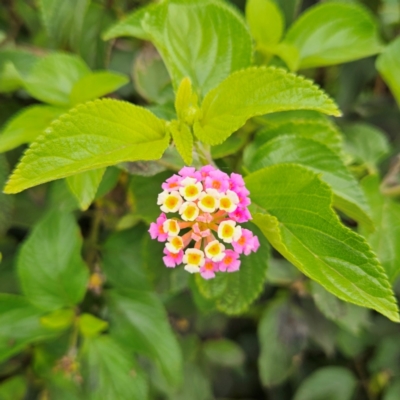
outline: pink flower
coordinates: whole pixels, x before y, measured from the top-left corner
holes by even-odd
[[[165,255],[163,258],[164,263],[167,267],[172,268],[173,268],[181,263],[183,258],[183,251],[181,250],[177,253],[172,253],[166,248],[164,248],[163,252]]]
[[[241,207],[237,207],[237,208],[234,212],[230,213],[229,214],[229,218],[230,218],[239,223],[243,223],[248,221],[253,218],[251,216],[251,215],[248,209],[246,208]]]
[[[230,181],[230,189],[235,191],[245,186],[245,183],[241,175],[240,174],[232,173],[231,172]]]
[[[184,178],[188,177],[197,179],[197,181],[201,181],[201,173],[197,171],[196,170],[194,167],[187,167],[185,166],[178,172],[180,176]]]
[[[203,180],[204,179],[209,176],[210,172],[215,171],[215,168],[213,166],[209,165],[205,166],[204,166],[200,169],[200,173]]]
[[[224,272],[234,272],[238,270],[239,270],[241,262],[239,259],[239,254],[232,250],[226,250],[225,253],[225,257],[218,263],[219,271]]]
[[[216,263],[209,259],[206,259],[204,264],[200,269],[200,273],[203,278],[209,280],[207,279],[211,279],[215,277],[215,272],[219,271],[218,270],[218,263]]]
[[[246,207],[251,204],[251,201],[248,196],[249,196],[250,192],[244,187],[243,187],[235,190],[235,191],[238,196],[239,200],[239,206],[244,207]]]
[[[180,186],[180,182],[182,181],[182,177],[181,177],[177,175],[174,175],[169,178],[162,184],[162,189],[166,191],[168,191],[179,190]]]
[[[235,242],[235,240],[232,244],[235,251],[240,254],[244,253],[247,257],[252,251],[255,252],[257,251],[260,245],[259,241],[257,236],[253,235],[253,234],[250,230],[242,228],[242,234],[240,238]]]
[[[151,223],[148,232],[149,232],[152,239],[156,239],[160,242],[164,242],[166,241],[168,237],[168,233],[164,233],[163,225],[164,223],[167,219],[166,215],[163,212],[157,219],[156,223]]]
[[[205,179],[205,189],[215,189],[219,191],[220,192],[226,192],[229,188],[230,184],[229,180],[229,176],[225,173],[221,171],[217,170],[213,171],[211,171]]]

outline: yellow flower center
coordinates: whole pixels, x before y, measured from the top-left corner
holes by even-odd
[[[192,205],[188,205],[183,214],[188,220],[192,219],[195,215],[197,211],[197,210],[196,206]]]
[[[210,195],[206,195],[201,201],[202,205],[208,208],[215,208],[216,206],[216,201],[214,197]]]
[[[213,256],[215,256],[221,253],[221,249],[219,243],[216,243],[211,246],[207,248],[208,252]]]
[[[170,242],[172,246],[178,250],[181,250],[179,249],[183,248],[183,243],[182,238],[177,236],[177,237],[172,238]]]
[[[222,236],[226,238],[229,238],[233,236],[235,230],[233,226],[232,228],[232,225],[225,224],[223,227],[222,232]]]
[[[173,196],[168,196],[165,201],[165,206],[170,209],[172,209],[176,207],[179,201],[179,199],[177,197]]]
[[[186,198],[187,197],[191,197],[195,196],[199,193],[199,189],[194,185],[189,185],[184,189]]]
[[[188,256],[188,264],[198,265],[200,263],[201,259],[201,255],[196,253],[189,253]]]

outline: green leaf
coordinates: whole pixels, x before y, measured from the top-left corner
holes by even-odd
[[[62,48],[68,46],[73,47],[77,44],[81,31],[85,14],[91,0],[71,0],[67,1],[59,0],[39,0],[39,5],[42,18],[50,41],[58,47]]]
[[[297,391],[293,400],[352,400],[357,384],[357,381],[353,373],[348,369],[341,367],[324,367],[319,369],[304,380]]]
[[[143,260],[141,251],[142,249],[141,245],[143,236],[148,234],[141,225],[134,228],[113,234],[108,237],[102,248],[102,267],[108,280],[119,289],[149,290],[150,288],[146,273],[143,268]]]
[[[156,360],[160,366],[163,373],[171,385],[176,386],[180,384],[182,376],[182,355],[177,341],[168,322],[167,316],[163,308],[161,303],[153,293],[140,290],[130,290],[119,294],[115,292],[108,293],[112,335],[127,347],[133,351],[137,351],[150,357]]]
[[[104,33],[103,38],[104,40],[108,40],[123,36],[134,37],[145,40],[149,40],[150,38],[149,34],[144,30],[142,26],[142,22],[145,17],[147,13],[152,14],[155,10],[159,8],[158,4],[151,3],[145,6],[139,8],[117,23],[111,27]]]
[[[40,317],[42,312],[33,307],[24,297],[1,293],[0,296],[0,362],[23,350],[29,343],[42,340],[50,337],[53,333],[45,328],[40,323]]]
[[[1,236],[8,228],[10,220],[11,222],[13,203],[13,198],[0,192],[0,234]],[[6,181],[7,177],[9,173],[9,168],[6,157],[0,153],[0,187],[3,187]]]
[[[11,92],[23,86],[23,80],[30,72],[38,58],[34,54],[18,49],[7,49],[5,50],[0,50],[0,93],[4,93]]]
[[[276,249],[305,274],[341,299],[365,307],[374,309],[394,321],[399,321],[397,305],[392,290],[385,272],[368,245],[362,237],[341,224],[338,218],[331,208],[332,194],[329,188],[315,173],[298,165],[283,164],[261,169],[245,178],[246,185],[250,192],[255,211],[253,222],[258,226]]]
[[[204,143],[215,145],[224,141],[236,130],[240,128],[251,117],[280,111],[300,109],[317,111],[338,116],[340,113],[334,103],[328,96],[309,81],[301,77],[273,67],[266,68],[260,67],[254,67],[234,73],[226,79],[217,87],[207,94],[201,107],[202,117],[194,124],[194,133]]]
[[[163,104],[174,101],[174,95],[171,82],[171,79],[164,63],[156,49],[153,46],[149,45],[142,48],[139,54],[135,58],[133,69],[133,76],[135,87],[139,94],[150,103]]]
[[[66,108],[57,107],[42,105],[33,105],[25,108],[10,119],[3,128],[0,134],[0,152],[8,151],[25,143],[33,142],[39,135],[43,134],[45,129],[56,119],[62,114],[69,110]]]
[[[231,136],[224,142],[211,148],[211,154],[213,159],[217,159],[229,156],[238,153],[242,149],[246,142],[246,137],[243,135],[235,135]]]
[[[272,0],[248,0],[246,3],[246,19],[252,35],[258,46],[268,48],[269,46],[273,46],[279,43],[282,37],[284,30],[284,24],[285,24],[283,15],[276,3]]]
[[[0,400],[22,400],[26,398],[26,394],[28,387],[27,381],[24,376],[19,375],[10,378],[5,381],[0,386]]]
[[[370,12],[360,5],[334,1],[316,5],[308,9],[289,29],[284,41],[298,48],[300,55],[299,69],[317,67],[339,64],[359,59],[378,53],[383,49],[379,36],[377,24]]]
[[[64,330],[69,327],[70,327],[73,322],[75,315],[74,311],[71,309],[59,309],[41,317],[40,321],[43,326],[49,329],[58,330]]]
[[[360,164],[365,164],[371,172],[376,171],[378,163],[390,152],[390,148],[388,140],[383,131],[372,125],[361,123],[356,123],[344,127],[343,130],[345,134],[345,150],[352,156],[354,161]]]
[[[199,275],[196,276],[196,282],[202,295],[207,298],[216,300],[216,305],[219,310],[229,315],[236,315],[244,313],[249,307],[258,297],[261,293],[264,287],[270,254],[270,247],[260,231],[253,224],[243,225],[259,237],[260,247],[256,253],[252,253],[248,256],[242,256],[240,270],[233,273],[219,274],[213,279],[208,281],[204,279]]]
[[[70,106],[70,96],[73,86],[82,78],[86,75],[90,74],[90,70],[86,65],[79,57],[67,54],[59,53],[53,53],[39,60],[34,66],[31,72],[24,83],[26,89],[32,97],[43,102],[58,106]]]
[[[386,197],[381,194],[379,177],[376,175],[370,175],[362,180],[362,187],[372,210],[372,218],[376,228],[374,232],[370,232],[364,225],[361,225],[361,231],[376,253],[386,271],[390,281],[394,282],[400,271],[400,205],[391,199]]]
[[[148,400],[148,393],[147,383],[143,373],[129,355],[108,335],[85,339],[82,355],[83,373],[86,395],[88,400],[107,400],[111,399],[126,400]]]
[[[75,174],[116,164],[125,161],[159,159],[168,145],[169,137],[165,133],[165,123],[143,108],[120,101],[108,99],[94,101],[80,105],[53,123],[44,136],[39,137],[27,151],[11,177],[5,189],[5,193],[15,193],[36,185]]]
[[[398,395],[400,392],[400,379],[398,378],[386,388],[385,393],[382,399],[385,400],[396,400],[398,399]]]
[[[295,363],[295,356],[300,353],[305,344],[306,327],[302,319],[298,309],[291,305],[285,297],[280,296],[268,305],[261,317],[258,327],[258,337],[261,348],[258,363],[261,381],[264,386],[272,386],[277,385],[286,380],[293,370]],[[290,329],[287,328],[290,324]]]
[[[106,169],[104,167],[99,169],[91,170],[75,175],[70,176],[66,178],[69,188],[78,201],[82,210],[86,210],[90,205],[94,199]]]
[[[349,172],[339,157],[331,150],[324,145],[313,140],[295,136],[296,135],[283,135],[275,138],[260,146],[247,166],[250,171],[255,171],[271,165],[286,163],[300,164],[311,169],[317,173],[321,174],[321,179],[330,186],[334,194],[333,201],[333,205],[358,222],[362,222],[373,227],[370,215],[370,210],[362,191],[353,175]]]
[[[177,149],[183,160],[187,165],[191,165],[193,160],[193,136],[190,129],[187,125],[183,123],[179,123],[176,121],[172,121],[168,126],[168,130],[171,134],[173,140]]]
[[[77,225],[72,215],[53,211],[45,216],[35,227],[27,240],[22,245],[18,262],[18,270],[23,291],[29,300],[40,309],[51,311],[64,307],[73,307],[81,301],[85,293],[88,280],[88,270],[80,255],[82,243],[81,235]]]
[[[216,86],[232,72],[249,66],[251,62],[252,47],[249,32],[240,14],[226,3],[212,0],[194,0],[189,3],[184,0],[171,0],[162,3],[148,11],[142,22],[142,26],[161,54],[171,75],[174,86],[177,87],[185,76],[190,78],[195,89],[200,95],[205,95],[208,91]]]
[[[240,366],[244,363],[245,359],[245,354],[243,350],[239,345],[232,341],[227,339],[220,339],[216,340],[207,340],[203,346],[203,351],[208,360],[215,364],[231,368]]]
[[[97,336],[103,331],[108,328],[108,322],[98,318],[90,314],[84,313],[79,317],[79,330],[83,336],[89,338]]]
[[[376,67],[379,72],[380,73],[392,92],[400,108],[400,41],[400,37],[389,44],[382,53],[376,60]]]
[[[128,83],[129,79],[124,75],[116,72],[106,71],[97,71],[90,74],[83,76],[80,80],[76,82],[72,88],[72,91],[70,95],[70,101],[72,105],[81,103],[101,97],[113,92]]]
[[[354,334],[359,334],[361,330],[369,325],[368,316],[368,310],[349,303],[344,302],[327,291],[320,285],[312,280],[311,285],[312,296],[318,308],[326,317]]]

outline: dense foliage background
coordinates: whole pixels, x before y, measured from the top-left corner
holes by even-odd
[[[109,400],[140,399],[203,400],[213,399],[396,400],[400,398],[400,326],[378,313],[338,299],[302,273],[269,246],[259,230],[262,247],[246,266],[257,273],[211,286],[178,269],[169,270],[161,263],[162,247],[151,241],[146,229],[159,213],[155,200],[162,182],[185,164],[172,144],[159,161],[126,162],[84,175],[75,175],[38,186],[15,195],[0,195],[0,399]],[[327,1],[316,8],[314,0],[235,0],[233,5],[247,20],[254,43],[253,65],[274,65],[301,74],[318,83],[337,103],[344,116],[331,119],[315,111],[287,111],[253,118],[226,141],[211,148],[211,155],[219,169],[247,174],[264,166],[288,162],[302,164],[323,175],[335,194],[334,203],[344,224],[364,235],[384,267],[396,294],[400,295],[397,277],[400,270],[400,139],[400,4],[397,0]],[[145,13],[122,19],[149,2],[128,0],[3,0],[0,7],[0,182],[1,188],[27,147],[51,122],[77,105],[105,95],[143,106],[165,120],[175,118],[173,83],[161,57],[138,23]],[[217,41],[222,48],[232,42],[247,44],[238,26]],[[204,15],[192,25],[202,35],[202,26],[228,23]],[[184,36],[176,58],[196,47]],[[202,86],[205,92],[220,82],[212,72]],[[196,148],[194,164],[199,166],[208,149]],[[216,36],[204,36],[207,49],[217,43]],[[233,53],[231,63],[240,69],[242,59]],[[199,63],[193,67],[212,71],[216,66]],[[187,162],[192,157],[176,146]],[[185,13],[173,17],[192,21]],[[282,178],[291,176],[282,168]],[[173,32],[174,18],[168,28]]]

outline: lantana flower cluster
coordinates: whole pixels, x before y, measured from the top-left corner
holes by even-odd
[[[158,196],[157,202],[162,212],[155,223],[151,223],[149,231],[151,238],[165,243],[163,262],[172,269],[183,262],[185,270],[191,273],[200,273],[203,278],[208,279],[214,278],[217,272],[234,272],[239,270],[241,262],[239,257],[243,254],[247,256],[259,248],[259,240],[250,230],[243,228],[238,224],[249,221],[251,217],[248,207],[251,202],[242,176],[235,173],[229,175],[208,165],[197,170],[193,167],[184,167],[179,172],[166,180],[162,185],[163,190]]]

